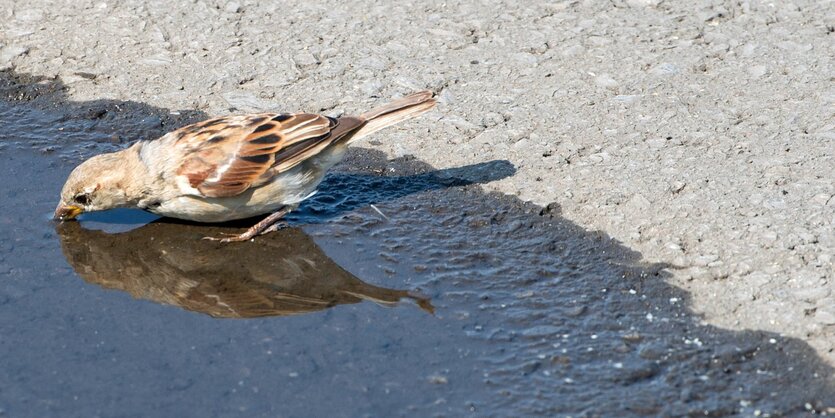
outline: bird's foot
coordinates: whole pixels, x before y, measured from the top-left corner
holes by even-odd
[[[223,233],[219,233],[226,237],[211,237],[209,236],[203,237],[204,240],[217,241],[221,243],[240,242],[247,241],[257,236],[263,235],[283,229],[290,225],[285,221],[277,221],[261,231],[260,228],[253,227],[241,234]]]
[[[267,228],[263,231],[258,234],[259,235],[263,235],[267,234],[271,232],[275,232],[285,228],[289,227],[289,223],[285,221],[278,221]]]
[[[246,241],[253,238],[257,234],[251,234],[249,230],[241,234],[221,233],[220,234],[226,237],[213,237],[209,236],[203,237],[203,240],[216,241],[222,243],[237,242],[241,242]]]
[[[222,243],[237,242],[241,242],[249,240],[257,236],[276,231],[288,226],[287,222],[280,219],[297,206],[286,206],[263,219],[243,233],[237,235],[235,234],[220,233],[227,236],[226,238],[214,237],[204,237],[205,240],[218,241]]]

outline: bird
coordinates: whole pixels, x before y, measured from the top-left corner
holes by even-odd
[[[217,117],[186,126],[149,141],[140,141],[120,151],[96,155],[78,165],[69,175],[62,189],[53,219],[64,222],[75,219],[82,213],[119,208],[138,208],[161,216],[203,223],[218,223],[270,214],[242,233],[203,238],[224,243],[247,241],[259,235],[275,231],[286,225],[281,219],[314,194],[327,171],[342,159],[349,145],[360,139],[389,126],[414,118],[432,109],[437,104],[432,91],[419,91],[355,116],[333,117],[310,113],[264,113]]]
[[[300,228],[286,228],[282,233],[261,237],[258,246],[218,246],[206,241],[192,241],[205,228],[214,228],[203,225],[174,223],[161,219],[126,232],[112,233],[84,228],[74,223],[59,223],[55,228],[64,254],[69,264],[83,280],[102,287],[127,292],[132,296],[220,318],[249,318],[294,315],[320,311],[340,305],[370,301],[383,306],[395,306],[404,301],[411,301],[429,314],[435,313],[430,299],[413,290],[386,288],[367,283],[337,264]]]

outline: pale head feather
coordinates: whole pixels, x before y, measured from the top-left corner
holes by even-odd
[[[59,206],[77,206],[85,212],[105,210],[120,207],[129,206],[132,200],[128,193],[130,177],[127,173],[130,167],[126,160],[124,151],[113,153],[103,154],[92,157],[81,164],[72,171],[62,189]]]

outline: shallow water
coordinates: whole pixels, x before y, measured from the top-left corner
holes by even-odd
[[[251,242],[223,245],[198,239],[236,226],[207,226],[156,220],[131,211],[87,216],[80,222],[57,226],[48,219],[66,174],[84,157],[161,133],[204,114],[173,115],[141,104],[116,102],[65,103],[60,85],[7,78],[0,91],[14,100],[0,101],[0,162],[2,210],[0,217],[0,359],[0,409],[8,416],[219,416],[544,415],[575,416],[790,415],[833,406],[832,372],[804,342],[758,331],[732,332],[703,324],[689,309],[688,293],[666,284],[664,266],[642,263],[641,256],[600,233],[586,231],[561,217],[557,207],[540,208],[503,195],[482,193],[476,184],[513,175],[514,167],[502,160],[438,171],[408,157],[388,162],[379,152],[357,149],[323,184],[320,193],[290,217],[291,227]]]

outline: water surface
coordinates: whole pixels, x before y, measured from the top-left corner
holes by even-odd
[[[132,211],[85,217],[82,222],[56,226],[49,218],[65,176],[84,157],[156,135],[205,115],[183,112],[178,115],[137,103],[114,102],[68,103],[59,83],[4,73],[0,106],[0,197],[4,203],[0,218],[0,409],[8,416],[485,416],[791,415],[833,407],[832,371],[801,341],[759,331],[734,332],[705,325],[689,309],[689,294],[666,283],[665,266],[642,262],[642,256],[599,232],[587,231],[561,217],[558,206],[538,207],[509,196],[482,193],[477,184],[513,175],[515,168],[504,160],[437,170],[409,157],[390,161],[374,150],[358,149],[324,182],[321,192],[289,218],[291,227],[251,242],[226,245],[199,240],[202,236],[241,230],[239,225],[207,226],[144,218]]]

